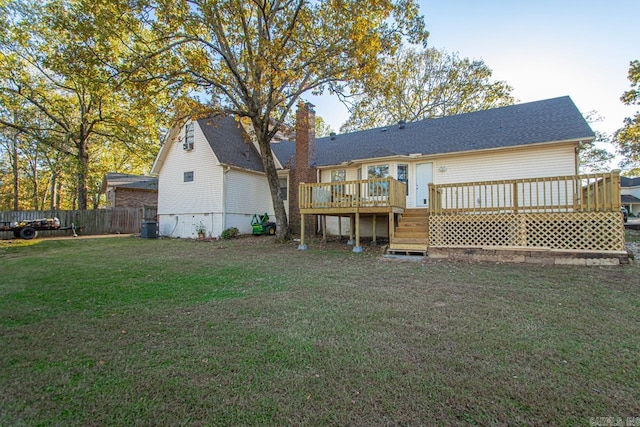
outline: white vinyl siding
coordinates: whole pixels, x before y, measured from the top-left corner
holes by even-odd
[[[273,211],[272,204],[268,182],[265,175],[261,174],[255,174],[232,169],[227,173],[226,182],[226,211],[228,215],[233,214],[249,215],[248,225],[253,214],[263,214],[266,212],[273,217]]]
[[[184,151],[181,140],[173,142],[159,175],[158,194],[158,214],[188,214],[221,212],[222,204],[221,190],[222,168],[196,122],[194,132],[194,150]],[[190,182],[185,182],[185,172],[193,172],[194,180]]]
[[[526,178],[571,175],[575,175],[575,150],[573,144],[559,145],[531,146],[530,147],[492,152],[482,152],[434,159],[434,182],[438,184]],[[441,167],[446,170],[441,171]]]
[[[196,227],[201,221],[205,226],[207,236],[218,236],[224,219],[222,212],[222,190],[221,186],[223,170],[196,122],[194,122],[194,144],[192,150],[184,150],[183,145],[185,137],[184,127],[178,134],[179,138],[167,143],[172,145],[167,150],[167,155],[159,172],[158,193],[158,209],[159,231],[160,235],[176,237],[193,238],[197,237]],[[185,175],[188,171],[193,173],[193,181],[185,181]]]

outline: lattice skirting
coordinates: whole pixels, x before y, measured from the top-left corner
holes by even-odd
[[[610,251],[624,251],[624,226],[619,212],[589,212],[587,213],[540,213],[530,214],[460,215],[431,215],[429,221],[429,246],[512,246],[563,249]]]

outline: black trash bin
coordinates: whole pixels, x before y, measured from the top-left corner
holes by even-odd
[[[144,221],[142,222],[141,231],[141,237],[144,238],[156,238],[157,236],[157,222],[155,221]]]

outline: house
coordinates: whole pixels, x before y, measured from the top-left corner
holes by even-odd
[[[110,172],[103,177],[101,192],[105,194],[106,202],[104,207],[111,208],[130,208],[157,207],[157,197],[158,179],[155,177],[144,176],[129,174]]]
[[[637,217],[640,216],[640,177],[632,178],[624,177],[620,177],[621,189],[621,199],[622,205],[626,207],[629,213]]]
[[[563,97],[453,116],[419,121],[318,139],[314,148],[298,151],[316,153],[308,162],[317,173],[317,182],[355,181],[363,179],[380,179],[390,177],[405,184],[406,204],[403,208],[429,208],[429,183],[443,184],[538,177],[576,175],[578,171],[578,144],[594,139],[593,132],[569,97]],[[283,141],[273,144],[273,150],[282,164],[299,165],[294,141]],[[352,218],[344,217],[326,218],[327,232],[335,234],[350,229]],[[388,237],[390,227],[384,220],[384,215],[377,215],[375,227],[379,236]],[[359,229],[365,237],[373,234],[374,225],[373,216],[362,219]],[[296,188],[297,183],[292,182],[291,188]],[[292,223],[296,219],[292,213]]]
[[[251,218],[255,213],[274,215],[270,193],[258,147],[241,121],[231,116],[218,116],[186,121],[171,128],[156,158],[151,172],[158,175],[159,182],[158,205],[159,235],[188,238],[197,237],[197,228],[204,227],[206,236],[219,236],[226,228],[235,227],[242,233],[251,233]],[[283,171],[282,180],[286,196],[287,172]]]
[[[426,252],[427,247],[454,245],[554,246],[583,248],[593,240],[593,235],[579,239],[571,238],[576,221],[597,220],[611,226],[597,232],[609,236],[607,249],[620,250],[625,238],[617,229],[620,201],[611,200],[611,194],[619,194],[619,175],[578,176],[578,146],[594,139],[594,134],[570,98],[561,97],[435,119],[431,119],[316,139],[314,129],[315,113],[309,104],[299,106],[296,116],[296,140],[274,141],[271,146],[281,183],[281,191],[292,230],[300,229],[302,241],[307,233],[319,232],[348,235],[358,249],[361,236],[389,238],[391,249]],[[251,233],[250,220],[254,213],[273,213],[269,190],[256,144],[246,123],[233,117],[215,117],[189,121],[172,128],[154,164],[152,172],[159,176],[159,199],[158,214],[160,235],[195,238],[197,225],[203,224],[210,235],[217,236],[226,228],[234,226],[244,233]],[[550,242],[536,235],[568,236],[562,243]],[[494,240],[469,239],[469,235],[481,235]],[[584,182],[591,182],[595,192],[585,191]],[[533,234],[523,227],[540,226]],[[568,229],[550,229],[550,224]]]

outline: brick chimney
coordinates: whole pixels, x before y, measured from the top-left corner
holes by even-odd
[[[295,139],[296,144],[295,151],[295,165],[291,173],[289,209],[289,219],[291,231],[296,234],[300,232],[300,213],[298,207],[298,191],[299,183],[312,183],[316,182],[315,158],[315,112],[311,103],[298,103],[296,114]],[[310,235],[314,235],[316,230],[315,215],[312,220],[311,218],[305,218],[305,234]]]

